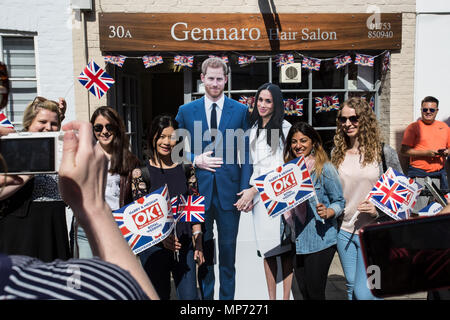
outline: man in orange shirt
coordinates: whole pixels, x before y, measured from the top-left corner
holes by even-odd
[[[448,189],[447,175],[444,167],[446,159],[450,152],[450,129],[446,123],[435,120],[438,110],[439,101],[435,97],[427,96],[422,100],[421,107],[421,118],[407,127],[404,133],[401,150],[402,155],[410,157],[410,162],[407,175],[412,178],[415,178],[419,184],[424,185],[424,178],[429,176],[440,189]],[[414,209],[418,211],[427,205],[427,197],[418,197],[415,208]]]

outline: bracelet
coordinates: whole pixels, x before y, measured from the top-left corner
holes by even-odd
[[[202,234],[202,231],[195,231],[197,232],[193,232],[192,235],[193,236],[194,236],[198,234]]]

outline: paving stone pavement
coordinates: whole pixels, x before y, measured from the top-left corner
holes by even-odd
[[[347,300],[347,295],[346,290],[345,279],[341,264],[337,252],[332,261],[328,275],[328,279],[326,289],[326,300]],[[390,297],[385,300],[426,300],[427,294],[426,292],[420,292],[401,296]],[[302,296],[294,279],[292,287],[292,291],[294,300],[302,300]],[[172,279],[171,299],[176,300],[175,286]]]
[[[346,300],[347,298],[345,279],[341,264],[337,253],[336,253],[331,264],[328,276],[328,280],[326,290],[326,300]],[[426,300],[427,295],[426,291],[417,293],[400,296],[390,297],[386,300]]]

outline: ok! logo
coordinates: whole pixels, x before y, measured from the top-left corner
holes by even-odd
[[[140,230],[146,227],[156,221],[160,219],[164,216],[163,212],[159,204],[155,202],[155,204],[151,206],[132,215],[132,218],[138,230]]]
[[[297,181],[293,172],[292,171],[282,176],[278,179],[272,182],[271,185],[275,194],[275,196],[280,196],[278,195],[282,194],[291,189],[297,185]]]

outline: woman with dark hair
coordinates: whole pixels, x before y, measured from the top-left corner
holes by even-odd
[[[253,172],[250,181],[251,188],[242,191],[237,195],[243,195],[236,204],[238,210],[245,211],[252,210],[254,227],[258,251],[258,255],[264,257],[264,267],[268,289],[269,299],[276,299],[277,256],[281,257],[283,273],[283,298],[289,300],[292,280],[292,242],[281,243],[280,232],[281,217],[273,218],[268,216],[267,211],[254,184],[256,178],[269,172],[283,164],[283,150],[286,136],[291,126],[284,118],[284,107],[281,89],[277,85],[266,83],[259,87],[255,97],[255,105],[250,117],[250,153],[253,165]],[[252,200],[254,205],[252,209]]]
[[[170,299],[171,277],[172,273],[176,288],[178,299],[183,300],[198,300],[196,270],[196,261],[200,266],[204,261],[202,243],[201,223],[177,222],[175,236],[171,235],[159,243],[146,250],[139,255],[141,262],[155,289],[161,299],[166,300]],[[177,142],[175,131],[178,125],[170,115],[160,115],[155,118],[151,125],[148,136],[149,159],[145,161],[145,165],[133,171],[133,198],[137,199],[158,189],[165,185],[168,186],[169,194],[171,198],[181,195],[190,194],[198,194],[195,173],[192,165],[185,165],[181,163],[177,163],[172,151]],[[177,256],[173,253],[177,251]]]
[[[129,151],[129,140],[126,135],[125,126],[117,111],[110,107],[106,106],[102,106],[95,110],[91,117],[90,121],[93,127],[93,131],[95,138],[100,145],[108,160],[108,171],[106,188],[105,193],[105,200],[113,211],[118,209],[133,201],[131,188],[132,170],[139,166],[140,162],[134,154]],[[82,258],[88,258],[92,257],[92,253],[84,231],[80,228],[76,227],[76,237],[75,256]]]
[[[346,201],[342,224],[338,234],[337,249],[346,279],[348,299],[375,299],[367,285],[367,276],[359,241],[358,233],[360,228],[375,222],[380,213],[374,205],[366,199],[367,195],[389,166],[398,171],[402,172],[396,151],[389,146],[382,143],[380,131],[375,114],[369,104],[362,98],[351,98],[343,103],[337,114],[337,127],[334,142],[335,146],[332,152],[332,162],[338,170],[343,189],[344,197]]]
[[[317,198],[310,198],[285,214],[287,224],[291,230],[291,234],[294,235],[296,248],[295,275],[299,288],[305,300],[325,300],[325,293],[328,271],[336,251],[337,223],[336,218],[342,213],[345,203],[338,174],[336,170],[329,160],[327,155],[323,148],[321,138],[315,129],[305,122],[297,122],[291,128],[286,139],[286,147],[284,153],[284,160],[288,162],[303,155],[314,185]],[[319,200],[318,204],[315,199]]]

